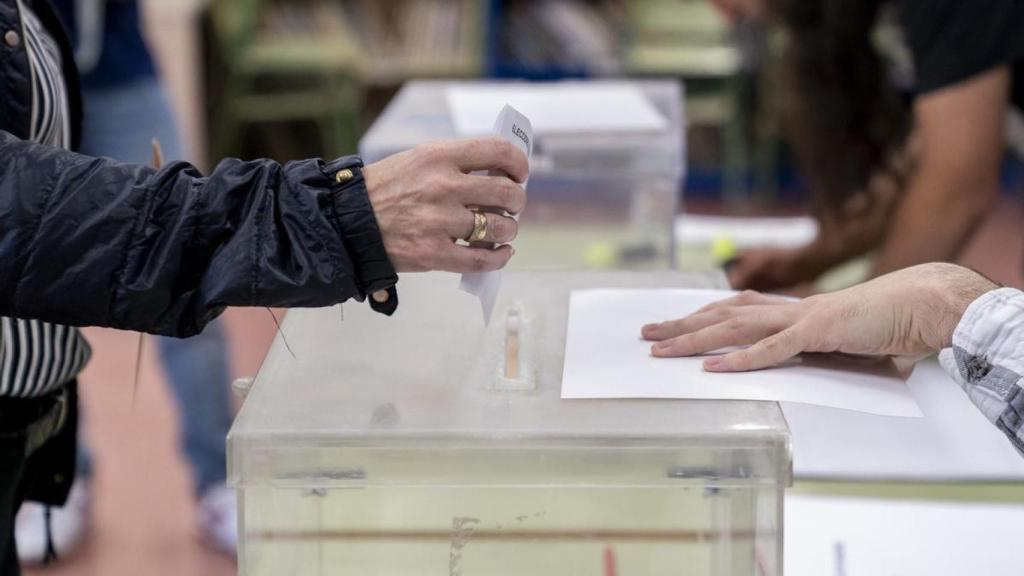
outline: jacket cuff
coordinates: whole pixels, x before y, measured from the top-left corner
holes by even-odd
[[[346,247],[353,261],[360,302],[371,294],[370,304],[373,309],[389,316],[397,309],[398,301],[396,287],[398,276],[387,255],[380,230],[371,204],[369,200],[362,171],[363,163],[359,156],[346,156],[326,164],[324,171],[332,183],[333,208],[336,224]]]

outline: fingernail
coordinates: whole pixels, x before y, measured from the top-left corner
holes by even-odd
[[[510,246],[511,256],[514,256],[516,253],[516,251],[514,247]]]
[[[723,357],[713,357],[705,360],[703,364],[704,371],[714,372],[723,370],[725,367],[725,365]]]

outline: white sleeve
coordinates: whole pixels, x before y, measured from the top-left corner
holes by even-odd
[[[952,347],[939,354],[941,363],[988,419],[1007,435],[1018,451],[1024,452],[1024,379],[1024,292],[1010,288],[1003,288],[983,294],[969,306],[954,333]]]

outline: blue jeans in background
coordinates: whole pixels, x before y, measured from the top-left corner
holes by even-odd
[[[187,339],[156,337],[161,359],[179,408],[182,448],[191,466],[195,493],[200,495],[210,488],[224,483],[226,476],[226,437],[233,417],[229,393],[228,347],[219,323],[214,321],[200,335]],[[167,162],[184,158],[173,115],[158,79],[150,77],[112,88],[83,90],[84,120],[81,152],[88,155],[109,157],[122,162],[152,165],[151,140],[157,137]],[[91,471],[91,459],[87,449],[79,444],[79,473],[88,476]]]

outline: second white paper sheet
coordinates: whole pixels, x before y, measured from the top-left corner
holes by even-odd
[[[921,417],[921,412],[904,380],[891,361],[816,356],[798,358],[783,366],[754,372],[727,374],[706,373],[702,368],[703,358],[655,358],[650,355],[651,343],[641,340],[640,331],[643,324],[663,321],[688,315],[703,306],[734,294],[728,291],[671,289],[651,290],[629,289],[597,289],[572,292],[571,296],[561,397],[567,399],[630,398],[741,399],[797,402],[827,406],[888,416]]]
[[[476,136],[488,133],[494,118],[506,103],[531,119],[538,134],[591,133],[598,132],[631,133],[659,131],[666,127],[667,121],[638,86],[623,82],[583,82],[568,81],[548,83],[452,84],[445,93],[455,130],[462,136]]]

